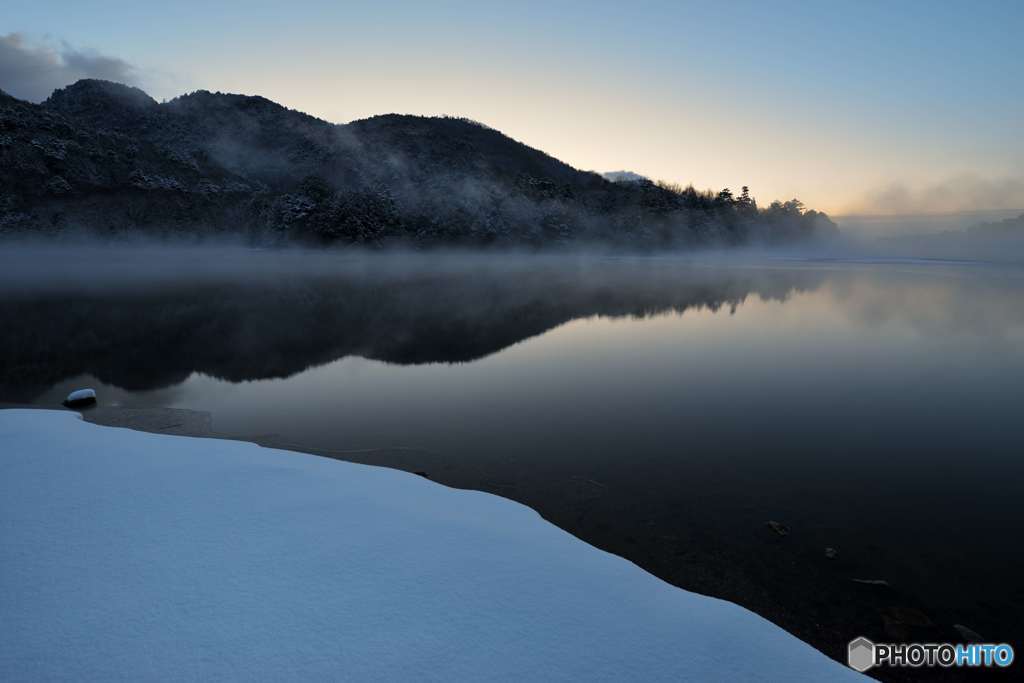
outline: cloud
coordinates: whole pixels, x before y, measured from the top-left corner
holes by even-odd
[[[979,211],[1024,209],[1024,177],[987,178],[969,174],[962,174],[930,185],[911,187],[902,183],[895,183],[870,191],[849,213],[894,215],[899,214],[931,214]]]
[[[15,97],[35,102],[44,101],[54,90],[84,78],[104,79],[137,86],[138,71],[134,66],[118,58],[104,55],[92,50],[77,49],[63,42],[57,47],[46,44],[29,44],[21,34],[13,33],[0,36],[0,89]]]

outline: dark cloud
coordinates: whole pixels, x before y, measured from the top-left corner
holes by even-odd
[[[137,70],[130,64],[120,59],[100,54],[92,50],[81,50],[64,43],[57,47],[45,44],[31,44],[16,32],[0,36],[0,89],[16,97],[35,102],[43,101],[54,90],[84,78],[95,78],[137,85]]]

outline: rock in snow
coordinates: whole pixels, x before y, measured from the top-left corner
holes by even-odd
[[[92,425],[64,411],[0,410],[0,612],[3,616],[0,681],[72,678],[83,680],[212,679],[223,680],[420,679],[453,680],[851,680],[862,677],[742,607],[672,587],[621,558],[599,551],[548,523],[526,507],[492,495],[448,488],[411,474],[223,440],[160,435]]]
[[[67,407],[77,407],[94,404],[96,401],[96,394],[94,390],[90,388],[86,388],[71,392],[66,398],[63,403]]]

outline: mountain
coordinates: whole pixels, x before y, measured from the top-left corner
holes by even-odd
[[[999,221],[980,223],[968,229],[967,233],[971,237],[977,238],[998,239],[1024,239],[1024,213],[1016,217],[1010,218]]]
[[[885,226],[884,220],[896,220],[903,218],[907,223],[924,228],[930,225],[940,229],[927,232],[909,233],[877,238],[880,255],[891,256],[952,260],[970,260],[1004,264],[1024,264],[1024,214],[1009,218],[979,222],[976,215],[955,214],[947,216],[930,217],[926,216],[904,218],[898,217],[886,219],[880,218],[879,223]],[[968,227],[963,224],[972,219],[976,222]],[[950,221],[956,221],[954,229],[948,229]],[[847,221],[843,220],[844,229],[849,229]]]
[[[38,106],[0,93],[0,234],[62,234],[74,231],[104,234],[243,235],[260,242],[463,244],[545,244],[587,242],[642,246],[792,240],[833,233],[836,226],[823,214],[805,210],[796,200],[759,209],[750,197],[655,184],[645,179],[622,184],[578,169],[467,118],[387,115],[336,125],[259,97],[198,91],[159,104],[140,89],[106,81],[84,80],[58,90]]]
[[[649,178],[631,171],[622,170],[618,171],[612,171],[603,173],[601,176],[610,181],[620,183],[643,182],[649,182]]]

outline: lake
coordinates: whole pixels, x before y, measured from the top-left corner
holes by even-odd
[[[1024,634],[1024,518],[1019,500],[1024,483],[1024,267],[950,260],[864,259],[761,253],[615,257],[598,255],[446,254],[363,255],[235,249],[86,248],[56,252],[27,247],[0,250],[2,304],[0,401],[55,407],[72,388],[94,387],[102,408],[179,408],[209,412],[214,434],[418,472],[444,484],[487,491],[523,502],[576,536],[629,559],[674,584],[746,605],[839,659],[849,640],[862,634],[876,640],[964,640],[964,626],[990,641],[1020,643]]]

